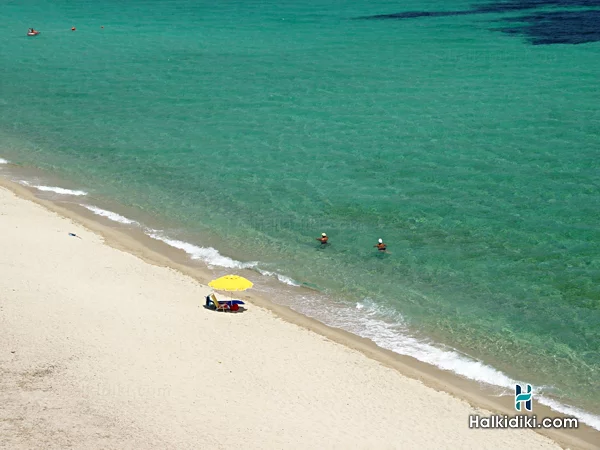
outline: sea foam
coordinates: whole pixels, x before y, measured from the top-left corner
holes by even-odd
[[[98,215],[109,219],[116,222],[124,224],[138,224],[138,222],[127,218],[114,212],[106,210],[90,205],[82,204],[82,206],[89,210]]]
[[[52,192],[63,195],[80,196],[84,196],[89,194],[85,191],[79,190],[74,190],[51,186],[39,185],[33,185],[27,181],[21,180],[20,183],[26,186],[32,187],[41,191]]]
[[[258,269],[257,269],[260,274],[264,276],[275,277],[282,283],[286,284],[290,286],[294,286],[296,287],[301,285],[289,277],[274,272]]]
[[[183,241],[170,238],[164,235],[162,231],[156,230],[146,230],[146,234],[152,238],[159,240],[173,247],[184,251],[194,260],[201,260],[210,266],[217,266],[238,269],[251,268],[256,266],[257,262],[250,262],[244,263],[222,255],[215,249],[211,247],[202,247]]]
[[[0,164],[8,164],[9,162],[8,160],[1,158],[0,159]]]
[[[534,397],[539,403],[543,404],[560,413],[578,418],[582,422],[599,431],[600,431],[600,417],[587,412],[578,408],[563,404],[557,401],[541,396]]]
[[[507,388],[513,388],[516,381],[490,366],[459,353],[452,349],[444,349],[410,335],[401,315],[396,312],[384,311],[385,308],[367,300],[363,303],[357,303],[355,310],[359,313],[348,314],[341,320],[336,325],[349,329],[353,332],[374,342],[381,347],[401,354],[406,355],[435,366],[441,369],[453,372],[473,380]],[[381,317],[393,317],[393,322],[385,321]]]

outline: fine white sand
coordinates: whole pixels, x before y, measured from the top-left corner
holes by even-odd
[[[526,430],[469,430],[468,414],[479,412],[460,399],[432,389],[349,348],[274,316],[271,312],[252,305],[242,314],[215,313],[201,307],[209,288],[172,269],[151,265],[135,256],[103,244],[103,238],[68,219],[0,188],[0,449],[16,449],[410,449],[471,448],[475,449],[560,448],[546,437]]]

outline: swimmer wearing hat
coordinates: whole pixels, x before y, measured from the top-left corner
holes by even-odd
[[[373,247],[375,247],[381,252],[385,252],[387,248],[387,247],[385,243],[384,244],[382,238],[378,239],[378,243]]]
[[[318,240],[323,245],[328,244],[328,238],[326,234],[327,233],[322,233],[321,237],[315,239]]]

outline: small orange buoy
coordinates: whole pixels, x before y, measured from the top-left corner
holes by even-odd
[[[72,26],[71,31],[75,31],[76,29],[77,28],[73,27]]]

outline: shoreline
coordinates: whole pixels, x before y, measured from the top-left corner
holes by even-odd
[[[268,311],[287,322],[315,333],[329,340],[361,353],[370,359],[378,362],[437,391],[445,392],[478,408],[482,408],[496,413],[510,415],[514,414],[511,396],[497,397],[497,390],[419,361],[409,356],[401,355],[377,346],[374,342],[338,328],[333,328],[297,312],[286,306],[276,304],[257,295],[244,293],[240,297],[253,305]],[[191,264],[185,253],[135,230],[129,230],[104,223],[109,219],[102,218],[78,205],[65,202],[56,202],[37,197],[33,190],[7,180],[0,176],[0,186],[5,187],[22,199],[30,201],[77,223],[103,238],[106,245],[118,250],[129,253],[154,266],[171,268],[204,284],[213,277],[199,264]],[[564,446],[583,449],[594,448],[600,436],[600,432],[581,423],[579,430],[538,430],[537,432]],[[541,417],[566,417],[545,406],[536,403],[536,416]]]
[[[31,190],[37,198],[67,207],[77,215],[105,225],[110,228],[117,228],[144,247],[153,249],[186,267],[199,270],[206,279],[216,278],[233,270],[256,281],[252,294],[260,298],[276,298],[273,303],[290,308],[301,316],[307,316],[334,329],[342,329],[354,335],[374,342],[377,346],[415,359],[439,370],[472,380],[494,396],[513,396],[515,383],[524,383],[527,377],[515,378],[510,375],[510,368],[504,367],[507,373],[484,361],[493,361],[494,355],[487,355],[484,360],[472,356],[469,348],[458,347],[442,338],[438,340],[431,330],[427,334],[409,326],[396,329],[398,322],[381,315],[378,305],[370,303],[368,298],[355,299],[356,304],[345,302],[346,298],[331,296],[308,284],[294,280],[263,265],[263,261],[254,259],[254,254],[248,253],[227,256],[219,251],[222,238],[208,234],[194,232],[160,215],[156,215],[134,206],[127,206],[114,199],[98,193],[86,181],[75,182],[66,175],[30,166],[17,165],[7,162],[5,174],[14,182]],[[540,391],[534,392],[537,402],[565,415],[572,416],[600,432],[600,415],[595,404],[582,405],[563,400],[553,392],[552,384],[536,383]]]

